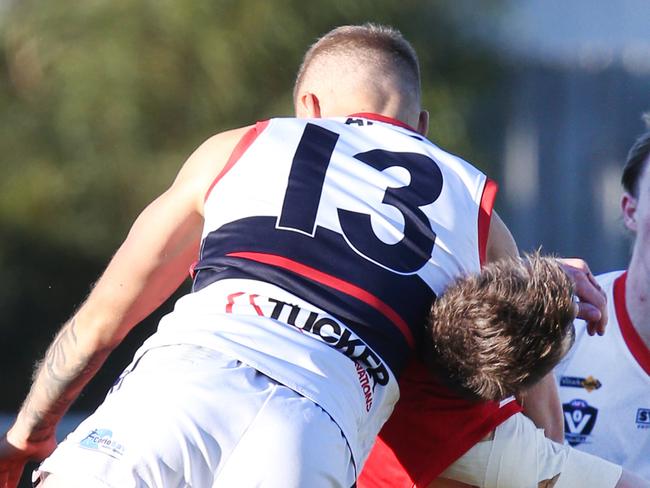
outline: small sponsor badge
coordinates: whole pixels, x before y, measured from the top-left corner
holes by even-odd
[[[122,444],[114,440],[112,431],[108,429],[94,429],[84,438],[80,441],[79,445],[87,449],[100,451],[117,458],[121,457],[124,453],[125,448]]]
[[[565,387],[583,388],[589,393],[602,387],[602,383],[591,375],[585,378],[579,377],[566,376],[562,376],[560,380],[560,386]]]

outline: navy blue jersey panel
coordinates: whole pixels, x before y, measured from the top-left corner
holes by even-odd
[[[194,289],[197,290],[216,280],[233,277],[233,272],[239,277],[262,280],[277,285],[327,311],[347,324],[388,362],[388,356],[395,356],[385,349],[395,348],[395,344],[406,344],[404,337],[397,327],[383,314],[375,308],[352,296],[283,268],[226,256],[231,253],[244,252],[265,253],[284,257],[349,283],[373,295],[390,307],[407,323],[416,341],[421,337],[424,321],[431,302],[435,297],[433,291],[416,275],[400,275],[379,266],[363,258],[350,248],[341,235],[318,226],[313,237],[296,231],[276,229],[276,217],[251,217],[226,224],[205,237],[202,255],[196,266]]]
[[[426,283],[417,275],[400,275],[383,268],[360,256],[349,247],[341,235],[318,226],[314,238],[298,232],[275,229],[276,217],[250,217],[226,224],[206,236],[202,254],[195,269],[224,265],[215,260],[236,252],[254,252],[274,254],[293,260],[348,282],[374,295],[395,310],[409,326],[414,334],[422,327],[422,322],[435,295]],[[314,304],[328,310],[320,302]]]
[[[253,279],[266,281],[291,292],[310,302],[321,301],[318,305],[349,328],[379,355],[397,378],[410,356],[411,351],[401,332],[383,315],[375,309],[345,294],[319,284],[285,270],[245,259],[237,258],[220,258],[220,267],[199,269],[195,276],[195,291],[216,281],[224,279]]]

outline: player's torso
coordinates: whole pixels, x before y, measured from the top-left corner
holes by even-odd
[[[218,176],[207,195],[204,207],[205,224],[193,292],[180,299],[142,349],[180,343],[198,344],[233,356],[319,404],[342,429],[358,466],[363,463],[381,426],[387,420],[399,395],[396,377],[420,338],[426,314],[433,298],[456,276],[480,269],[479,240],[479,204],[489,215],[489,205],[482,200],[486,177],[463,161],[444,152],[413,131],[391,123],[353,116],[349,118],[308,120],[274,119],[258,125],[241,140],[222,174]]]
[[[441,150],[411,130],[391,124],[358,117],[335,119],[272,119],[263,127],[258,124],[256,138],[212,188],[205,203],[205,226],[200,260],[196,267],[195,287],[196,291],[218,280],[233,278],[254,279],[272,283],[325,310],[344,323],[384,359],[396,374],[421,334],[422,323],[431,301],[453,277],[479,269],[477,219],[485,178],[478,170]]]
[[[642,476],[650,477],[650,352],[634,333],[625,308],[625,276],[620,271],[599,276],[598,281],[607,293],[609,322],[604,336],[589,337],[582,322],[576,324],[576,344],[568,356],[558,367],[556,371],[565,418],[565,435],[567,442],[579,449],[596,454],[618,463]]]

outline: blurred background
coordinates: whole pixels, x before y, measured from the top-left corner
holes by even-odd
[[[189,153],[211,134],[269,117],[292,114],[291,87],[304,50],[320,35],[337,25],[370,21],[395,25],[414,44],[422,64],[424,104],[431,112],[430,140],[475,164],[501,184],[496,206],[523,250],[537,249],[587,259],[595,273],[626,267],[629,245],[619,216],[620,174],[627,150],[644,127],[640,115],[650,107],[650,4],[644,0],[545,0],[453,0],[339,0],[112,0],[62,1],[0,0],[0,426],[8,423],[27,392],[32,369],[60,325],[83,299],[141,209],[168,185]],[[75,405],[74,412],[85,412],[95,407],[139,343],[152,332],[159,317],[173,306],[170,300],[131,334]]]

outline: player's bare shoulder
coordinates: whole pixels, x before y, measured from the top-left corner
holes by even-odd
[[[215,177],[221,171],[226,164],[236,146],[248,132],[255,128],[255,124],[230,130],[213,135],[201,144],[196,151],[203,157],[207,158],[206,164],[207,164],[206,170],[212,170]]]
[[[180,191],[189,191],[192,195],[199,213],[203,214],[203,202],[214,181],[225,168],[236,146],[242,139],[254,126],[247,126],[222,132],[208,138],[191,154],[181,169],[172,187],[178,187]]]

